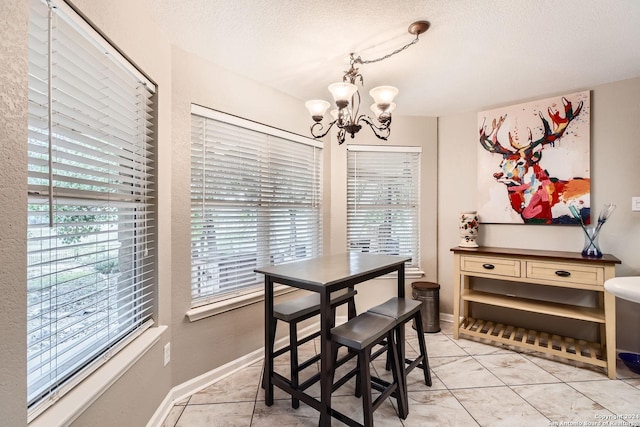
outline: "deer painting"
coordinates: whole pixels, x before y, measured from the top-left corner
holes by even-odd
[[[590,213],[590,179],[586,177],[573,177],[569,179],[559,179],[551,172],[542,167],[540,163],[543,156],[543,152],[554,149],[574,120],[579,116],[583,109],[583,101],[579,102],[575,108],[566,98],[562,96],[563,112],[548,107],[547,112],[551,122],[541,112],[537,112],[542,125],[542,134],[535,139],[529,127],[527,142],[522,144],[510,129],[508,133],[508,145],[499,139],[498,134],[507,116],[501,115],[493,119],[490,126],[487,126],[485,117],[479,131],[479,141],[483,149],[502,156],[498,171],[492,175],[494,179],[505,186],[510,207],[521,217],[522,222],[530,224],[576,223],[576,219],[570,214],[568,207],[573,206],[579,211],[585,222],[589,223]],[[504,140],[504,131],[501,136]]]

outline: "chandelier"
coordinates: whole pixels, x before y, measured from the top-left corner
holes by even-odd
[[[327,135],[334,125],[339,129],[337,136],[339,145],[344,143],[346,134],[354,138],[364,124],[369,126],[377,138],[387,140],[390,133],[391,117],[396,105],[393,100],[398,93],[398,89],[392,86],[381,86],[373,88],[369,93],[374,100],[370,108],[374,115],[374,119],[365,114],[360,114],[361,96],[356,85],[358,81],[363,88],[364,86],[363,78],[356,65],[375,63],[386,59],[406,49],[419,41],[419,36],[430,28],[429,21],[416,21],[409,26],[408,33],[415,35],[413,41],[398,49],[380,58],[369,60],[365,60],[351,52],[350,57],[350,68],[345,73],[341,82],[333,83],[328,86],[337,108],[331,111],[333,119],[325,129],[322,121],[331,104],[324,100],[309,100],[305,104],[315,122],[310,126],[311,135],[315,138],[321,138]]]

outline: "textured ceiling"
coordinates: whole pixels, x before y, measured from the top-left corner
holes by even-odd
[[[349,52],[355,52],[364,59],[376,59],[413,40],[406,28],[415,20],[428,20],[432,25],[417,44],[385,61],[360,66],[366,91],[378,85],[389,84],[399,88],[396,113],[403,115],[444,116],[456,113],[479,110],[506,103],[587,89],[600,84],[640,76],[640,0],[352,0],[150,0],[151,13],[172,43],[187,51],[195,53],[229,70],[277,89],[302,100],[316,98],[331,99],[325,86],[340,79],[348,66]]]

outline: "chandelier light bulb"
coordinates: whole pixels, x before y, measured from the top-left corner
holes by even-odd
[[[386,111],[389,107],[395,97],[399,93],[398,89],[392,86],[381,86],[371,89],[370,94],[374,100],[374,101],[382,111]]]
[[[338,83],[334,83],[328,86],[328,89],[331,93],[336,103],[339,108],[345,108],[348,104],[351,98],[357,90],[357,88],[355,84],[343,82]]]
[[[322,120],[325,114],[327,109],[330,107],[330,103],[324,100],[310,100],[305,103],[305,105],[309,111],[314,121],[318,122]]]
[[[381,115],[385,114],[384,115],[383,117],[389,117],[396,107],[396,103],[392,102],[391,102],[386,109],[385,111],[378,107],[378,104],[372,104],[370,108],[373,113],[374,113],[376,118],[380,119]]]

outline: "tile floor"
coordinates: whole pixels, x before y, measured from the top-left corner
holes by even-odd
[[[424,383],[419,369],[414,370],[409,376],[409,416],[404,420],[398,419],[394,399],[386,400],[374,414],[375,426],[439,426],[583,426],[590,425],[607,426],[640,425],[640,376],[630,371],[618,359],[617,380],[609,380],[600,368],[582,367],[575,363],[556,360],[530,352],[521,352],[465,339],[453,340],[451,323],[441,322],[442,332],[426,335],[433,385],[428,388]],[[298,410],[291,409],[289,396],[275,387],[275,404],[268,408],[264,403],[264,392],[260,386],[262,362],[246,368],[175,404],[162,427],[235,426],[243,427],[274,426],[318,426],[318,412],[303,403]],[[342,412],[361,422],[361,401],[353,396],[353,379],[333,394],[332,405]],[[407,328],[407,356],[418,348],[414,329]],[[289,372],[287,354],[275,360],[277,371],[285,375]],[[373,362],[376,372],[384,378],[390,375],[383,369],[384,356]],[[315,352],[319,345],[318,341],[307,344],[300,356]],[[307,390],[312,396],[320,396],[317,384]],[[345,426],[334,419],[332,425]]]

